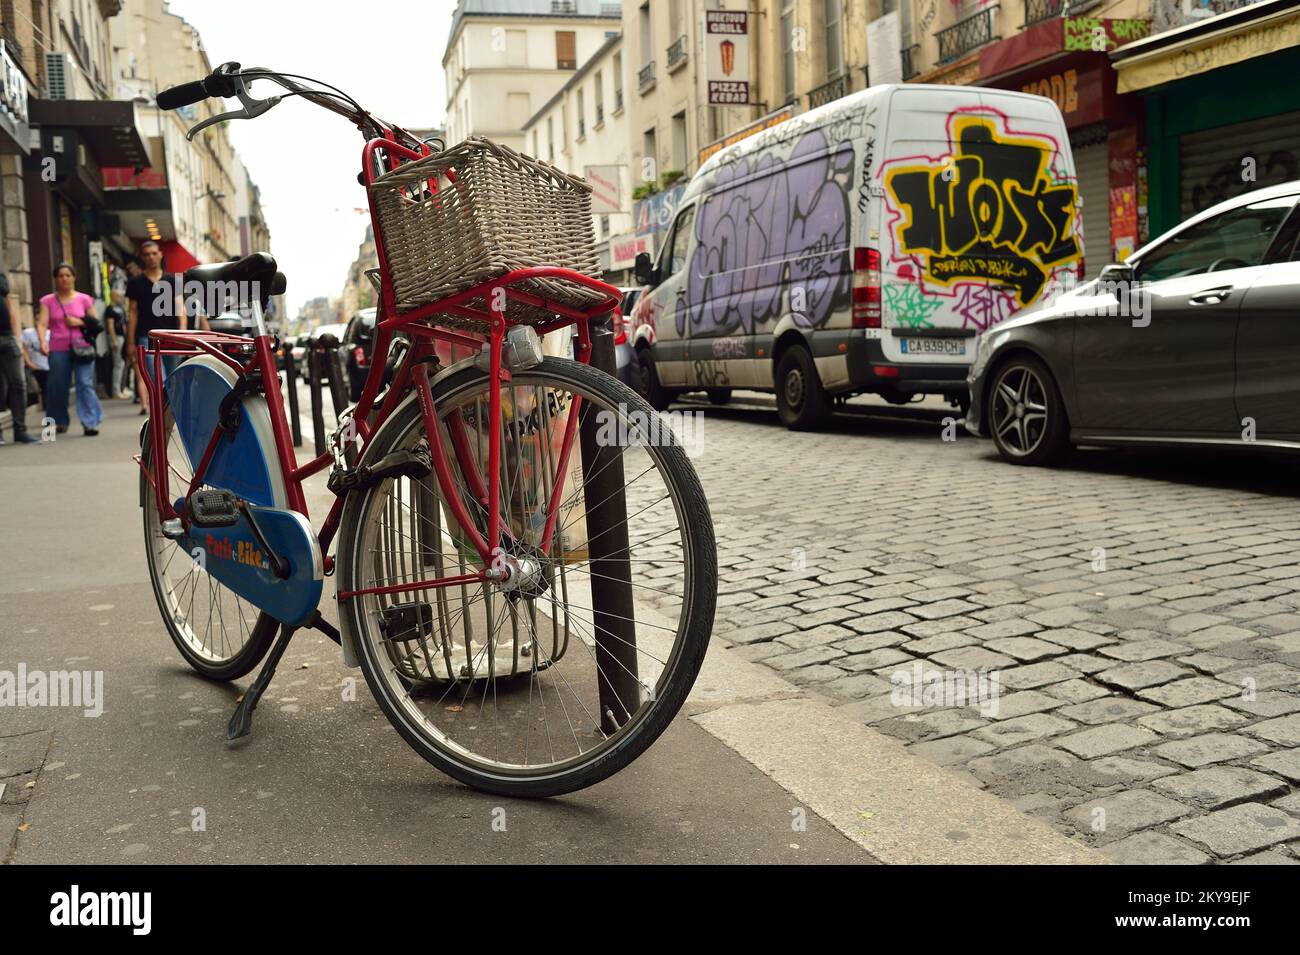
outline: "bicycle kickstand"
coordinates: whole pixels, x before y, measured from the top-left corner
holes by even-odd
[[[240,700],[226,730],[226,740],[234,740],[248,735],[251,729],[252,714],[260,698],[266,690],[285,651],[296,629],[283,624],[279,635],[255,680]]]

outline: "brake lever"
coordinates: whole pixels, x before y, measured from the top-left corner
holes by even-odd
[[[280,102],[283,97],[277,94],[264,100],[255,98],[249,93],[242,74],[234,77],[236,94],[243,105],[241,109],[226,112],[213,116],[201,121],[187,131],[187,140],[192,141],[199,132],[212,125],[234,119],[251,119],[262,115]]]

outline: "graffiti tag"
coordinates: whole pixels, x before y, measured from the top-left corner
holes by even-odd
[[[1053,177],[1048,162],[1058,149],[1050,138],[1010,133],[1001,114],[960,111],[951,124],[951,155],[899,161],[884,173],[886,191],[903,214],[898,224],[898,249],[923,260],[925,277],[948,288],[958,280],[988,281],[1011,287],[1020,306],[1035,300],[1052,271],[1081,257],[1081,248],[1072,228],[1078,204],[1077,183]]]

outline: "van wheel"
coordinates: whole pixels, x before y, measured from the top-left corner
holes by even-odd
[[[728,388],[713,388],[705,390],[710,403],[715,406],[724,406],[730,402],[732,395],[732,389]]]
[[[1063,402],[1053,377],[1047,366],[1035,357],[1025,355],[1013,358],[998,369],[989,392],[989,429],[996,447],[1004,459],[1014,464],[1037,466],[1059,463],[1068,452],[1070,431]]]
[[[832,405],[829,397],[822,386],[811,355],[805,347],[796,345],[787,349],[778,362],[776,380],[776,399],[780,419],[791,431],[814,430],[822,426],[830,416]]]
[[[636,350],[639,374],[638,379],[638,391],[655,411],[666,411],[673,397],[660,383],[649,347],[643,347]]]

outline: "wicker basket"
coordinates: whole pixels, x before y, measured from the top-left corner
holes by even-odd
[[[379,177],[372,185],[383,244],[392,276],[398,312],[432,303],[516,269],[535,266],[561,266],[595,278],[601,276],[592,231],[590,186],[582,179],[482,138],[471,138],[454,147],[401,166]],[[534,278],[516,286],[554,302],[581,310],[602,301],[602,295],[578,283]],[[555,318],[554,314],[509,298],[505,317],[512,323],[542,324]],[[441,314],[433,320],[436,324],[484,332],[485,323],[459,315]],[[486,312],[487,304],[481,296],[465,304]],[[430,179],[438,182],[438,191],[430,196],[425,186]],[[445,174],[450,169],[456,178],[453,184]]]

